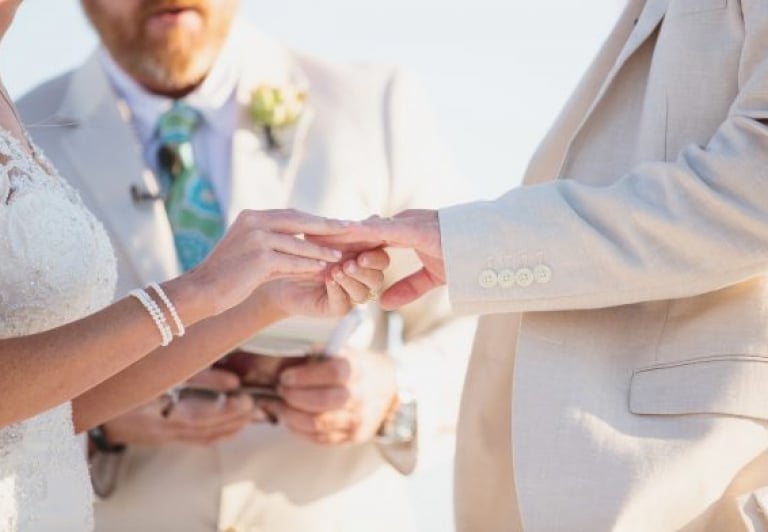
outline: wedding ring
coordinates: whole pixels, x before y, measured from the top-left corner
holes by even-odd
[[[353,303],[357,305],[363,305],[370,302],[374,302],[378,301],[380,295],[376,290],[372,290],[361,300],[357,300],[350,298]]]
[[[379,300],[380,294],[375,290],[371,290],[365,299],[369,302],[375,302]]]

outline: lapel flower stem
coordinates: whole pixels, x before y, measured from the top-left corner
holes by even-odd
[[[277,134],[280,130],[295,125],[303,111],[306,98],[306,93],[292,86],[277,87],[268,85],[261,85],[251,92],[250,113],[255,125],[263,127],[268,152],[282,149],[280,140]]]
[[[280,147],[279,143],[274,134],[273,129],[271,125],[264,125],[264,131],[267,143],[268,149],[272,151],[278,150]]]

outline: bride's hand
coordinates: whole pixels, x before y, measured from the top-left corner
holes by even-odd
[[[326,271],[312,279],[284,279],[272,282],[264,286],[260,295],[269,299],[271,304],[283,315],[299,315],[311,317],[324,317],[341,316],[348,312],[354,304],[360,304],[375,300],[384,283],[384,271],[389,265],[389,256],[382,248],[363,252],[345,261],[341,264],[329,267]]]
[[[212,252],[200,265],[166,285],[182,299],[194,301],[192,305],[186,305],[187,315],[181,317],[188,323],[222,312],[242,302],[257,288],[267,282],[286,277],[311,277],[322,273],[332,264],[340,260],[342,256],[340,252],[300,238],[295,235],[339,235],[348,229],[348,223],[314,216],[293,210],[273,210],[269,211],[243,211]]]

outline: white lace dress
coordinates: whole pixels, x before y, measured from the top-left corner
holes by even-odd
[[[104,229],[84,206],[79,197],[38,152],[33,158],[9,132],[0,129],[0,339],[41,332],[81,318],[102,308],[111,302],[116,278],[116,267],[113,251]],[[82,440],[74,434],[70,404],[65,404],[28,420],[0,429],[0,531],[37,532],[79,532],[92,530],[92,496]]]

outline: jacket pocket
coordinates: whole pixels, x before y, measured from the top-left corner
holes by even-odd
[[[630,386],[629,409],[635,414],[670,415],[707,413],[748,417],[768,420],[768,357],[744,355],[731,355],[700,358],[651,366],[634,370]]]
[[[727,0],[672,0],[668,12],[668,16],[680,15],[722,9],[727,7]]]

